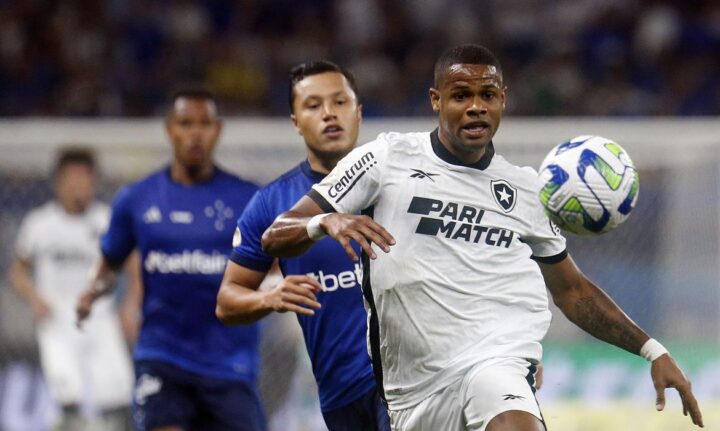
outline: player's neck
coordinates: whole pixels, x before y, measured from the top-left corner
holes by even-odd
[[[170,173],[171,179],[176,182],[185,185],[191,185],[209,180],[213,176],[215,168],[214,163],[208,163],[201,166],[191,166],[193,167],[184,166],[177,162],[172,163]]]
[[[73,216],[80,215],[86,211],[89,204],[83,204],[75,202],[64,202],[58,199],[58,202],[65,212],[66,213]]]
[[[319,157],[315,154],[311,152],[308,152],[308,162],[310,166],[311,170],[315,171],[320,173],[327,174],[335,167],[340,158],[330,157]]]

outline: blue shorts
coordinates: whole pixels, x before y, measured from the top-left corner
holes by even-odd
[[[141,360],[135,362],[136,378],[133,400],[133,422],[137,431],[147,431],[164,426],[178,426],[185,430],[265,431],[266,426],[264,414],[256,388],[249,383],[208,377],[187,371],[165,362]]]
[[[376,388],[354,401],[349,405],[332,410],[323,412],[324,419],[329,431],[390,431],[390,421],[388,412]]]

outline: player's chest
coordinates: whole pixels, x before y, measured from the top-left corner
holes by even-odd
[[[527,211],[524,201],[526,192],[511,179],[491,172],[469,169],[449,169],[445,166],[427,162],[419,162],[394,169],[392,175],[385,181],[377,210],[391,212],[394,220],[403,220],[407,227],[417,228],[418,224],[465,225],[467,229],[473,229],[477,226],[491,226],[517,230],[524,217],[522,213]]]
[[[149,199],[140,206],[133,217],[139,239],[147,245],[156,246],[185,244],[193,247],[229,245],[239,210],[230,197],[208,196],[196,195],[174,199],[170,196],[162,196],[155,199]]]
[[[39,238],[40,243],[39,256],[47,262],[60,266],[89,265],[97,258],[99,240],[104,228],[101,222],[89,218],[85,219],[57,220],[50,221],[41,227]]]

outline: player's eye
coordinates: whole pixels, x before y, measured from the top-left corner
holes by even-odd
[[[467,98],[467,94],[463,93],[457,93],[452,96],[454,100],[458,101],[462,101],[466,99]]]
[[[347,103],[346,100],[342,99],[339,99],[335,101],[336,105],[341,106],[345,105]]]

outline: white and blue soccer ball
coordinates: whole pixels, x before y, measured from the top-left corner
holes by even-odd
[[[545,158],[540,167],[540,176],[543,186],[539,194],[540,200],[549,218],[563,230],[577,234],[599,234],[612,230],[627,218],[637,202],[639,187],[639,176],[634,164],[625,150],[614,141],[598,136],[585,135],[576,137],[553,148]]]

